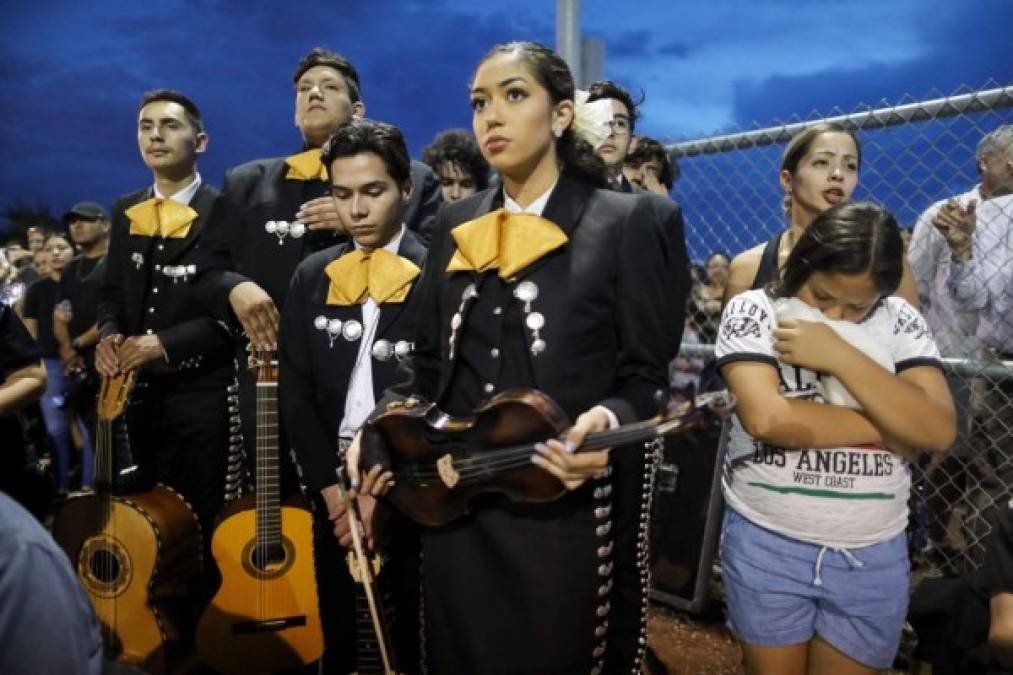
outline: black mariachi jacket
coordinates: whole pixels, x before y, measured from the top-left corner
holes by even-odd
[[[223,326],[204,312],[191,296],[191,288],[200,270],[198,261],[199,241],[205,231],[210,228],[209,215],[219,192],[203,182],[188,205],[199,214],[184,238],[165,238],[130,234],[130,221],[124,211],[152,197],[154,191],[149,187],[121,197],[113,208],[110,242],[97,316],[97,323],[102,336],[119,333],[129,337],[150,331],[158,335],[167,354],[169,365],[178,368],[201,368],[228,363],[231,359],[231,340]]]
[[[315,492],[336,482],[338,431],[345,411],[346,397],[362,338],[349,340],[337,331],[329,335],[326,329],[318,328],[319,319],[358,322],[364,331],[361,305],[339,306],[325,304],[330,281],[325,272],[326,266],[351,249],[351,244],[342,244],[314,254],[301,263],[295,273],[281,320],[279,339],[279,403],[287,435],[303,473],[303,482],[309,491]],[[398,363],[404,358],[391,352],[399,343],[402,351],[413,343],[418,312],[417,289],[421,275],[412,282],[412,287],[404,302],[379,304],[379,317],[370,358],[374,396],[378,398],[395,380]],[[418,238],[409,230],[405,230],[397,253],[422,268],[427,251]]]
[[[570,241],[522,271],[516,282],[530,280],[541,289],[531,308],[546,317],[540,333],[546,348],[537,356],[530,356],[532,332],[523,327],[536,387],[551,396],[571,418],[598,404],[605,404],[623,424],[653,416],[667,397],[667,363],[674,356],[681,337],[689,281],[681,214],[673,202],[656,195],[627,195],[594,188],[563,174],[551,196],[542,215],[563,228]],[[454,227],[492,211],[501,204],[501,190],[493,189],[444,207],[438,214],[436,227],[419,290],[421,311],[414,354],[403,364],[399,384],[390,389],[373,414],[383,410],[388,401],[413,394],[439,403],[453,380],[456,362],[448,354],[452,317],[459,311],[466,286],[479,281],[478,273],[445,271],[457,245],[449,233]]]
[[[198,282],[199,291],[205,303],[216,317],[227,320],[231,315],[227,294],[239,283],[250,280],[261,286],[272,298],[280,311],[283,306],[293,274],[300,262],[313,253],[344,242],[345,238],[330,231],[322,231],[281,234],[276,227],[274,234],[265,229],[270,221],[291,223],[304,202],[330,194],[328,183],[320,180],[301,181],[286,179],[289,168],[284,157],[247,162],[226,172],[222,193],[215,206],[212,221],[216,226],[210,230],[203,248],[203,272]],[[414,188],[404,222],[424,243],[428,242],[434,215],[441,201],[439,181],[431,169],[418,162],[412,162],[411,169]]]

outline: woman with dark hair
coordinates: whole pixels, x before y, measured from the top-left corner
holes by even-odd
[[[666,366],[679,342],[687,287],[685,250],[676,207],[661,197],[607,192],[603,163],[578,132],[584,123],[569,69],[559,56],[539,44],[522,42],[497,45],[480,62],[471,84],[473,127],[483,154],[502,177],[502,186],[442,208],[419,290],[422,310],[414,355],[406,362],[409,378],[388,392],[378,411],[396,396],[425,398],[452,415],[470,415],[482,401],[508,389],[535,388],[552,397],[574,424],[560,439],[542,443],[530,461],[559,479],[569,491],[551,504],[514,503],[496,494],[478,499],[469,515],[440,528],[423,528],[423,587],[425,647],[430,673],[547,673],[638,672],[646,641],[647,551],[649,488],[644,446],[577,452],[587,434],[656,415],[667,390]],[[358,476],[357,440],[349,454],[350,471]],[[373,493],[383,494],[389,474],[383,475]]]
[[[24,324],[40,347],[47,376],[47,388],[40,402],[47,432],[55,445],[54,468],[57,489],[65,493],[69,488],[70,465],[74,456],[71,432],[71,418],[64,405],[64,397],[69,384],[59,353],[59,346],[53,331],[53,314],[60,297],[60,279],[64,269],[73,257],[74,251],[66,234],[52,233],[46,237],[43,247],[37,254],[45,257],[48,275],[30,286],[26,292],[24,304]]]
[[[479,150],[472,133],[462,129],[452,129],[439,134],[431,145],[423,150],[422,161],[435,171],[440,179],[443,202],[454,202],[472,195],[487,188],[489,184],[489,165]]]
[[[783,154],[779,178],[784,197],[784,210],[789,222],[789,229],[778,232],[768,241],[735,256],[730,265],[728,282],[724,297],[725,304],[737,294],[750,288],[757,289],[777,279],[791,251],[803,232],[818,215],[830,207],[849,201],[857,185],[862,156],[861,145],[853,132],[838,123],[823,122],[807,126],[790,139]],[[903,276],[896,293],[918,307],[917,286],[906,262]]]
[[[874,204],[840,204],[823,212],[801,233],[786,262],[780,280],[733,297],[724,310],[716,348],[719,367],[737,403],[729,435],[723,490],[727,505],[722,540],[722,563],[730,626],[742,643],[747,673],[872,673],[893,664],[905,618],[909,593],[906,531],[910,485],[909,463],[923,450],[945,452],[955,436],[954,411],[935,345],[922,317],[906,300],[893,296],[904,272],[902,243],[894,217]]]

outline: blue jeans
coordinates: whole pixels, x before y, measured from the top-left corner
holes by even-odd
[[[45,358],[43,361],[47,376],[47,387],[40,403],[47,432],[54,444],[55,455],[53,459],[54,476],[57,489],[65,491],[69,489],[69,475],[74,456],[74,450],[71,437],[71,416],[64,406],[64,398],[68,383],[61,360],[57,358]],[[83,440],[82,457],[82,484],[89,487],[92,483],[93,455],[90,440],[83,425],[78,426]]]

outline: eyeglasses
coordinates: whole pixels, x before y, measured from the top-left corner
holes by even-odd
[[[621,136],[626,135],[630,133],[630,124],[629,120],[623,117],[615,117],[603,123],[603,126],[607,126],[609,129],[610,135]]]

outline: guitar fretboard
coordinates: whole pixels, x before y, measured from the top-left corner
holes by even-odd
[[[279,471],[279,436],[277,382],[257,382],[256,490],[256,534],[258,546],[272,548],[281,545],[281,521]]]

